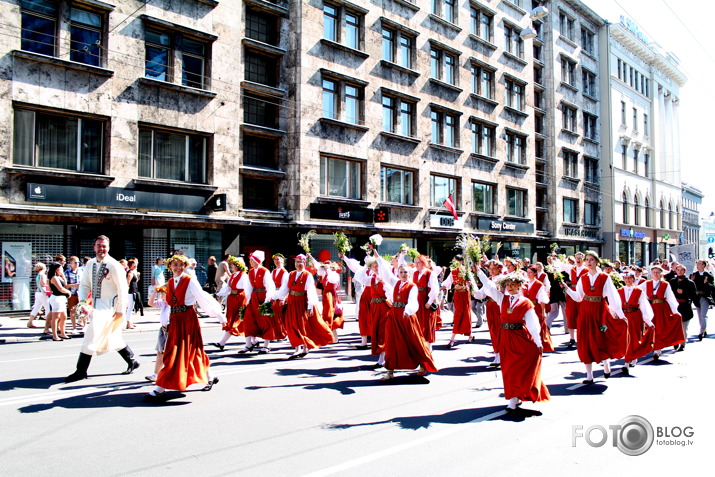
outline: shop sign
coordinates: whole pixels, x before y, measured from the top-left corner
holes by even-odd
[[[567,236],[574,236],[592,238],[599,238],[599,230],[584,229],[573,227],[564,227],[564,234]]]
[[[621,229],[620,232],[620,236],[626,238],[644,239],[646,236],[645,232],[639,231],[635,231],[635,230],[631,228],[632,229]]]
[[[165,210],[198,213],[202,210],[205,202],[204,196],[198,195],[190,195],[185,193],[177,194],[166,192],[152,192],[113,187],[99,188],[28,183],[26,193],[26,200],[30,202],[37,202],[91,206],[95,207],[99,206],[120,208]]]
[[[310,217],[314,219],[318,219],[342,221],[360,222],[373,223],[373,209],[364,207],[346,204],[334,204],[310,203]]]
[[[464,225],[464,216],[456,220],[453,216],[449,215],[430,214],[430,224],[431,228],[446,228],[463,229]]]
[[[522,222],[502,221],[483,218],[479,218],[477,224],[477,228],[481,230],[487,230],[501,232],[530,233],[534,233],[534,224],[527,222]]]

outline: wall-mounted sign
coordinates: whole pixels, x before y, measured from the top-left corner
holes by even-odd
[[[365,207],[346,204],[336,204],[310,203],[310,217],[314,219],[320,219],[342,221],[362,222],[373,223],[373,209]]]
[[[463,229],[464,225],[464,216],[460,217],[461,218],[455,220],[453,216],[449,215],[430,214],[430,228],[444,228]]]
[[[631,228],[632,229],[620,229],[620,231],[619,235],[622,237],[627,238],[644,239],[647,235],[645,233],[641,231],[637,231]]]
[[[477,222],[477,228],[481,230],[486,230],[499,232],[528,233],[534,233],[534,224],[529,222],[503,221],[485,218],[479,218]]]
[[[646,44],[650,44],[650,41],[646,35],[640,31],[636,22],[625,16],[621,15],[620,18],[620,23],[627,29],[632,33],[641,41]]]
[[[389,222],[390,209],[386,207],[380,207],[374,209],[374,223],[385,223]]]
[[[564,227],[564,234],[567,236],[574,236],[592,238],[599,238],[599,231],[590,229],[583,229],[575,227]]]

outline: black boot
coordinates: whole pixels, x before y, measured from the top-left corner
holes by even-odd
[[[118,351],[118,352],[128,365],[128,369],[121,373],[125,375],[132,374],[135,369],[139,368],[140,363],[134,360],[134,354],[128,345],[126,347]]]
[[[87,378],[87,373],[88,367],[93,356],[80,352],[77,363],[76,371],[70,375],[65,378],[64,383],[70,383],[82,380]]]

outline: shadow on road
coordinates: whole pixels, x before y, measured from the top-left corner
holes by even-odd
[[[51,386],[63,383],[64,377],[52,377],[50,378],[32,378],[1,382],[0,383],[0,391],[6,391],[14,389],[49,389]]]
[[[277,388],[302,388],[308,390],[323,390],[325,389],[338,391],[341,395],[348,395],[355,394],[357,388],[379,386],[404,385],[420,385],[429,384],[430,382],[427,378],[413,375],[407,376],[397,376],[389,381],[383,382],[377,379],[367,380],[349,380],[337,382],[327,382],[279,385],[271,386],[249,386],[245,388],[249,390],[273,389]],[[297,370],[307,373],[315,373],[324,372],[324,370]],[[285,371],[293,372],[295,370],[278,370],[278,372]]]
[[[125,408],[146,407],[152,407],[157,405],[168,406],[185,405],[191,403],[188,401],[173,401],[186,396],[184,393],[171,393],[168,397],[168,401],[158,404],[143,402],[143,396],[146,392],[118,393],[116,389],[106,389],[87,394],[59,399],[49,403],[32,404],[18,409],[21,413],[36,413],[51,410],[56,408],[73,409],[85,409],[116,408],[121,407]],[[145,387],[137,385],[123,388],[123,390],[137,390]]]

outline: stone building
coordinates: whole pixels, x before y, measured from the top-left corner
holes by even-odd
[[[681,198],[679,116],[679,91],[686,81],[686,77],[678,68],[679,61],[673,53],[667,53],[643,34],[632,19],[621,17],[620,23],[607,25],[600,40],[604,54],[601,69],[602,114],[605,126],[602,134],[604,158],[601,169],[603,177],[603,228],[605,254],[629,263],[648,264],[657,257],[668,258],[668,245],[677,245],[681,229]]]
[[[701,220],[700,211],[704,196],[703,192],[697,188],[682,181],[682,195],[681,199],[682,211],[682,231],[679,240],[679,244],[695,244],[695,257],[700,258],[706,258],[707,253],[703,254],[701,252],[700,240],[701,230]]]

